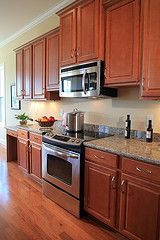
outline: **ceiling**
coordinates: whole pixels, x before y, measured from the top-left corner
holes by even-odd
[[[0,0],[0,46],[4,45],[15,37],[19,35],[26,30],[30,28],[34,25],[35,27],[36,23],[38,23],[43,19],[48,16],[54,13],[58,10],[59,10],[66,5],[74,1],[72,0]]]

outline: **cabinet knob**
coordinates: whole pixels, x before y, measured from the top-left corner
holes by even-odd
[[[79,54],[80,48],[77,48],[76,55],[78,58]]]
[[[75,57],[74,56],[74,54],[75,50],[73,48],[71,51],[71,58]]]
[[[126,189],[125,180],[122,180],[121,185],[121,192],[124,193],[126,192]]]
[[[116,177],[114,175],[111,180],[112,189],[116,189]]]

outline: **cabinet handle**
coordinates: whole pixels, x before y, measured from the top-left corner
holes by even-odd
[[[76,55],[78,58],[79,54],[80,48],[77,48]]]
[[[45,88],[42,88],[42,94],[45,94]]]
[[[39,140],[39,138],[35,136],[34,137],[35,140]]]
[[[126,192],[125,181],[126,180],[122,180],[121,185],[121,192],[124,193]]]
[[[142,173],[152,174],[152,171],[150,170],[145,169],[147,170],[143,169],[142,169],[138,167],[136,167],[136,170]]]
[[[106,79],[106,72],[107,70],[105,66],[104,72],[104,76]]]
[[[111,181],[112,189],[116,189],[116,178],[117,177],[113,176]]]
[[[95,158],[98,159],[105,159],[105,157],[101,156],[94,155]]]
[[[144,91],[145,87],[144,89],[144,84],[145,78],[142,78],[142,88]]]
[[[75,50],[73,48],[71,51],[71,58],[75,57],[74,56],[74,54]]]
[[[30,154],[31,150],[31,145],[29,145],[28,147],[28,151]]]

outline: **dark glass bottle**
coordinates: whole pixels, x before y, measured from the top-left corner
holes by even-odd
[[[146,142],[152,142],[153,140],[153,131],[152,124],[152,120],[149,120],[147,129],[146,134]]]
[[[131,124],[130,115],[127,115],[127,118],[125,124],[125,138],[129,139],[130,138],[131,128]]]

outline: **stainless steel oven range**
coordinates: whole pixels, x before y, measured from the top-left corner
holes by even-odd
[[[42,183],[43,193],[48,197],[68,211],[77,217],[80,217],[82,212],[83,206],[83,181],[84,177],[83,144],[84,141],[88,141],[97,138],[104,137],[107,135],[97,135],[94,133],[71,133],[67,132],[63,135],[59,135],[49,132],[43,135],[42,151],[42,175],[43,179]]]

